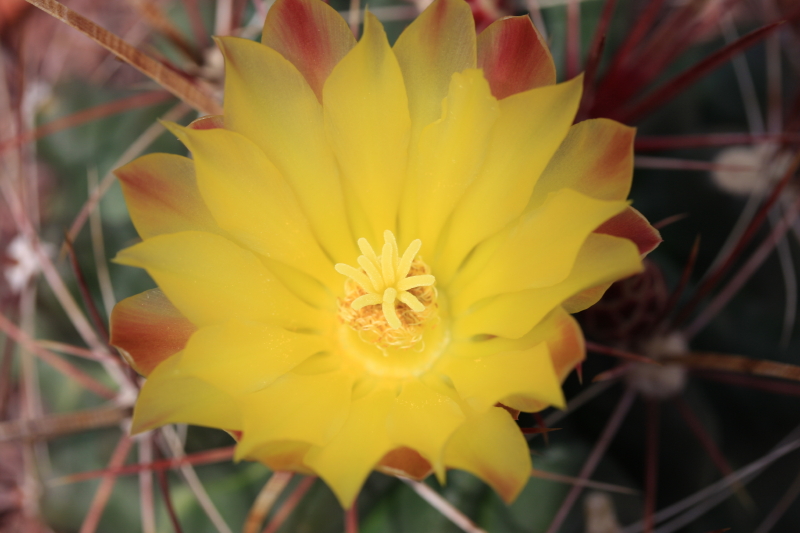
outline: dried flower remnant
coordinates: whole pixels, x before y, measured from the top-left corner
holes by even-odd
[[[662,400],[674,397],[683,392],[687,378],[687,368],[679,364],[665,362],[661,364],[634,363],[626,376],[627,383],[646,398]],[[670,333],[652,338],[643,348],[642,353],[658,362],[666,358],[678,358],[686,356],[689,351],[686,341],[680,332],[672,332]]]
[[[736,195],[746,195],[754,193],[765,194],[777,183],[790,166],[792,158],[790,154],[773,144],[763,143],[750,146],[733,146],[720,151],[714,161],[720,168],[711,173],[715,184],[724,191]]]
[[[643,273],[614,283],[596,305],[580,314],[579,319],[589,340],[602,342],[621,350],[641,355],[658,363],[652,364],[641,362],[625,363],[625,376],[627,384],[646,398],[663,400],[674,397],[682,392],[686,382],[686,367],[666,360],[685,356],[689,350],[682,332],[669,330],[663,325],[670,306],[668,289],[661,270],[653,261],[645,260]]]
[[[612,499],[608,494],[600,492],[591,492],[584,499],[585,533],[621,533],[622,529],[617,519],[616,513]]]
[[[112,341],[147,378],[134,414],[134,432],[178,421],[241,432],[235,457],[261,461],[274,469],[313,473],[326,480],[344,506],[349,507],[372,469],[419,478],[433,471],[444,482],[447,468],[465,469],[488,482],[507,502],[514,499],[528,479],[531,465],[527,444],[506,407],[531,412],[564,402],[560,384],[584,356],[583,335],[570,314],[594,303],[610,283],[641,270],[641,258],[659,242],[658,234],[627,202],[631,176],[633,130],[605,118],[572,125],[581,95],[581,77],[556,85],[553,61],[527,17],[498,20],[477,38],[469,6],[460,0],[436,0],[390,47],[380,22],[368,13],[362,38],[357,44],[342,17],[318,0],[278,0],[269,12],[261,44],[230,37],[217,40],[226,60],[224,116],[204,117],[188,127],[168,125],[193,154],[193,160],[168,154],[149,154],[118,170],[131,216],[143,242],[118,253],[117,262],[146,269],[160,287],[120,302],[112,316]]]
[[[12,294],[19,294],[40,271],[40,265],[38,257],[32,243],[25,236],[18,234],[8,245],[5,251],[4,263],[9,263],[3,270],[3,274],[10,290]],[[54,255],[54,246],[45,243],[40,245],[42,249],[47,255]]]

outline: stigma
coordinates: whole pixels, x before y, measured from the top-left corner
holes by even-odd
[[[372,334],[370,341],[380,344],[404,346],[417,343],[417,332],[435,309],[436,293],[434,288],[435,278],[429,272],[429,268],[417,256],[422,244],[419,239],[412,241],[401,255],[394,234],[387,230],[384,234],[384,242],[379,255],[366,239],[362,238],[357,241],[362,254],[356,259],[360,268],[340,263],[335,265],[335,270],[347,277],[345,284],[345,298],[340,301],[340,318],[353,329]]]

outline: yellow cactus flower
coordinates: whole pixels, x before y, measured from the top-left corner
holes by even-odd
[[[582,93],[581,77],[556,85],[552,58],[527,17],[498,20],[477,37],[469,6],[461,0],[436,0],[391,46],[378,19],[367,13],[363,35],[357,43],[342,18],[320,0],[278,0],[268,14],[261,43],[230,37],[217,40],[226,60],[224,116],[205,117],[186,127],[168,125],[192,153],[192,159],[168,154],[149,154],[116,171],[142,242],[118,253],[117,262],[146,269],[159,287],[120,302],[112,314],[112,342],[146,379],[134,412],[134,433],[177,422],[225,429],[237,436],[236,458],[261,461],[273,469],[319,474],[346,507],[351,505],[367,475],[374,469],[420,479],[432,471],[443,481],[448,468],[467,470],[489,483],[507,502],[515,499],[532,469],[527,444],[510,413],[565,405],[560,383],[585,356],[581,331],[570,314],[595,302],[610,283],[641,270],[641,257],[659,242],[658,234],[626,201],[631,179],[633,129],[602,118],[572,125]]]

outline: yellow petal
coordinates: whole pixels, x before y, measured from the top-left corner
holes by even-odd
[[[323,447],[312,448],[304,460],[331,488],[344,508],[350,508],[368,474],[387,452],[394,447],[387,433],[387,416],[394,402],[395,395],[393,391],[383,389],[374,391],[352,403],[349,417],[343,427],[330,443]]]
[[[417,190],[416,206],[418,219],[419,237],[423,244],[423,256],[431,255],[436,248],[440,231],[458,201],[479,172],[488,148],[489,137],[498,114],[498,103],[490,92],[488,83],[478,69],[452,75],[448,96],[444,101],[441,118],[424,129],[420,139],[410,176]]]
[[[463,340],[454,342],[449,353],[454,357],[478,358],[490,356],[494,354],[509,351],[524,351],[543,342],[547,344],[558,381],[562,382],[578,363],[585,358],[585,349],[583,335],[580,326],[574,318],[561,307],[557,307],[534,328],[525,335],[517,339],[494,337],[483,340]]]
[[[332,8],[324,2],[316,0],[277,0],[268,11],[262,35],[262,43],[276,50],[293,63],[306,78],[314,91],[321,98],[323,84],[333,68],[356,43],[353,35],[343,18]]]
[[[550,352],[550,356],[559,382],[563,383],[566,378],[585,357],[586,353],[584,338],[580,326],[574,318],[561,308],[557,308],[541,326],[536,328],[546,339],[546,343]],[[529,412],[538,412],[550,406],[548,402],[539,400],[521,395],[511,395],[502,399],[503,404],[514,409]]]
[[[576,320],[561,307],[556,307],[550,314],[524,336],[517,339],[498,337],[485,338],[477,337],[466,340],[455,340],[451,346],[449,354],[454,357],[478,358],[489,357],[495,354],[510,351],[523,351],[543,343],[547,343],[557,380],[562,383],[580,361],[585,359],[585,347],[582,331]],[[511,395],[503,398],[502,403],[510,407],[529,412],[536,412],[550,406],[549,402],[537,400],[528,397]]]
[[[388,421],[389,437],[398,445],[408,446],[418,452],[431,463],[440,479],[443,480],[444,472],[443,453],[445,444],[451,435],[461,424],[466,419],[458,404],[447,396],[438,393],[417,380],[404,383],[402,391],[395,400]]]
[[[512,351],[523,351],[531,348],[543,342],[547,342],[556,330],[556,325],[566,312],[560,308],[556,308],[535,327],[523,336],[517,339],[513,339],[502,337],[477,337],[460,339],[455,338],[447,354],[457,357],[479,358],[493,355],[497,353]]]
[[[333,265],[320,248],[291,188],[275,167],[252,142],[240,134],[222,129],[196,130],[170,125],[170,130],[181,138],[195,157],[198,186],[208,207],[218,224],[246,246],[267,257],[282,262],[318,279],[336,291],[341,285],[341,280],[333,270]]]
[[[468,5],[458,0],[436,0],[409,25],[397,40],[393,49],[402,70],[407,93],[411,124],[410,161],[415,161],[423,128],[439,118],[442,113],[442,101],[447,95],[453,74],[476,66],[475,23]],[[406,242],[419,236],[420,227],[417,214],[418,180],[410,179],[406,184],[400,204],[399,235],[402,241]],[[430,243],[426,243],[428,249],[433,249]]]
[[[468,4],[458,0],[436,0],[407,27],[397,40],[393,48],[402,72],[408,96],[408,102],[412,123],[412,140],[416,141],[423,127],[441,117],[442,99],[447,96],[452,74],[476,67],[476,43],[474,19]]]
[[[343,367],[343,362],[340,354],[332,352],[322,352],[313,355],[292,369],[292,374],[303,375],[311,375],[325,373],[331,373]]]
[[[470,417],[455,433],[448,444],[445,454],[447,466],[473,473],[493,487],[507,503],[512,502],[526,484],[532,468],[527,442],[509,413],[503,408],[493,407],[486,412]]]
[[[473,359],[491,357],[498,353],[526,351],[543,343],[547,345],[555,374],[559,383],[563,382],[576,365],[585,358],[585,348],[582,331],[576,321],[562,307],[557,307],[533,329],[519,339],[512,339],[500,337],[482,338],[478,337],[468,340],[454,341],[449,352],[451,357]],[[505,405],[525,412],[536,412],[550,406],[552,402],[540,400],[524,394],[512,394],[502,398],[501,402]]]
[[[357,254],[347,220],[341,183],[335,159],[325,137],[322,107],[306,81],[295,66],[273,49],[245,39],[226,37],[218,40],[226,60],[225,95],[225,115],[227,128],[242,134],[258,146],[286,179],[296,195],[299,203],[323,249],[337,262],[349,261]]]
[[[548,194],[563,188],[570,188],[591,197],[606,200],[623,200],[627,198],[631,185],[633,170],[633,145],[635,129],[608,119],[601,118],[589,120],[573,125],[563,142],[554,155],[537,183],[530,201],[529,209],[544,202]]]
[[[572,269],[579,251],[590,233],[602,223],[627,207],[626,202],[595,200],[567,188],[550,195],[547,200],[539,209],[528,212],[508,229],[501,243],[486,243],[493,248],[493,253],[487,258],[478,249],[454,282],[451,289],[453,308],[457,315],[474,303],[485,297],[532,288],[552,286],[564,280]]]
[[[184,350],[181,366],[186,373],[208,382],[235,397],[265,388],[278,378],[313,354],[331,348],[327,339],[319,335],[294,333],[273,325],[232,320],[223,324],[211,325],[197,331],[190,339]]]
[[[253,253],[218,235],[199,232],[181,232],[152,238],[120,252],[115,259],[118,263],[146,269],[176,308],[196,325],[200,327],[233,319],[270,323],[290,329],[322,330],[327,328],[331,319],[327,314],[316,310],[301,301],[276,280]]]
[[[537,180],[567,133],[577,110],[582,91],[582,76],[565,83],[538,88],[511,96],[498,102],[500,111],[483,168],[457,205],[453,213],[449,232],[434,267],[440,282],[446,283],[473,247],[501,229],[520,215],[527,204]]]
[[[195,179],[194,163],[190,159],[172,154],[155,153],[143,156],[114,171],[121,184],[126,203],[133,223],[138,233],[143,239],[164,233],[171,233],[190,230],[221,232],[199,193]]]
[[[303,458],[312,445],[305,443],[289,441],[279,441],[270,443],[262,446],[250,453],[246,458],[261,462],[269,467],[272,471],[292,471],[308,475],[314,475],[314,472],[303,463]]]
[[[182,423],[234,430],[240,430],[242,426],[240,409],[231,397],[207,382],[185,374],[180,368],[180,360],[183,353],[178,353],[158,365],[149,376],[141,390],[134,411],[131,432],[137,434],[169,423]]]
[[[363,38],[339,63],[328,78],[323,91],[325,125],[329,140],[339,163],[345,188],[345,195],[354,235],[366,238],[371,242],[379,242],[384,230],[395,231],[398,204],[406,171],[410,121],[406,93],[400,69],[380,23],[372,14],[367,13]]]
[[[629,276],[641,271],[642,265],[636,246],[630,240],[599,234],[590,234],[580,250],[569,275],[565,280],[552,286],[498,295],[477,304],[462,316],[454,319],[454,332],[457,337],[466,338],[480,334],[486,334],[518,339],[537,325],[548,313],[568,299],[584,290]]]
[[[585,290],[562,302],[562,306],[568,313],[577,313],[586,309],[596,304],[603,296],[613,283],[614,282],[608,282]]]
[[[345,422],[350,407],[353,377],[343,371],[311,375],[287,374],[265,389],[248,395],[242,399],[243,437],[236,451],[236,458],[244,457],[265,444],[275,441],[297,441],[322,446],[331,441]]]
[[[509,396],[520,396],[560,407],[565,403],[559,380],[555,372],[548,348],[545,342],[525,350],[504,352],[475,358],[453,356],[445,358],[435,368],[449,377],[460,395],[476,410],[484,411]]]
[[[262,262],[276,279],[300,299],[309,305],[318,309],[336,312],[336,298],[332,295],[338,295],[344,290],[341,282],[338,287],[328,288],[322,282],[315,278],[279,261],[260,256]]]

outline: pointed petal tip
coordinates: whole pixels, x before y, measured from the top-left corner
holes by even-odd
[[[187,139],[186,128],[174,122],[165,120],[159,119],[159,123],[164,127],[171,133],[177,137],[182,143],[188,147],[187,143],[188,141]]]
[[[182,350],[197,328],[177,310],[159,289],[152,289],[120,301],[112,311],[110,319],[110,343],[117,348],[133,369],[145,376],[149,375],[163,360]]]
[[[446,451],[445,458],[449,467],[467,471],[480,478],[490,485],[507,504],[512,503],[526,485],[532,466],[527,442],[509,413],[504,408],[492,407],[487,411],[471,418],[453,436]]]
[[[162,424],[157,420],[151,418],[147,418],[142,412],[142,409],[138,409],[135,405],[131,422],[130,435],[133,436],[138,435],[157,428]]]
[[[555,84],[556,80],[555,65],[548,47],[528,16],[504,17],[494,22],[478,36],[478,66],[483,68],[492,88],[493,95],[499,99],[534,88]]]
[[[427,460],[417,451],[408,447],[398,447],[387,453],[376,466],[376,470],[387,475],[412,479],[420,481],[426,478],[432,470],[444,472],[443,464],[438,469]]]
[[[187,126],[188,129],[197,130],[220,129],[224,129],[225,124],[224,115],[206,115],[195,120]]]
[[[633,242],[637,247],[641,256],[646,256],[663,242],[660,232],[650,224],[648,220],[635,208],[628,206],[625,210],[605,222],[595,230],[595,232],[625,238]]]
[[[357,44],[345,20],[331,6],[317,0],[277,0],[269,10],[264,26],[261,43],[277,51],[296,66],[306,79],[318,98],[322,100],[322,88],[333,67]]]
[[[441,102],[447,95],[453,74],[476,66],[476,42],[474,18],[468,3],[458,0],[437,0],[430,4],[401,34],[395,43],[393,49],[401,67],[409,99],[409,108],[412,121],[413,137],[417,138],[423,128],[441,116]]]

